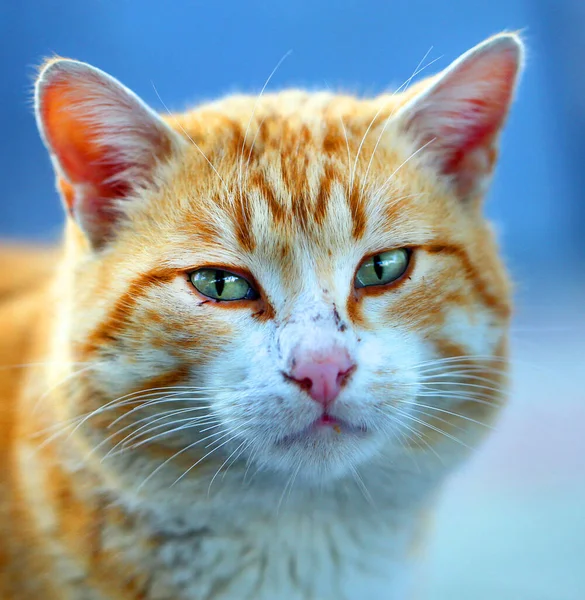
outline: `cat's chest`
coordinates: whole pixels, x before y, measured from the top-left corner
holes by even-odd
[[[404,600],[409,579],[409,566],[406,559],[410,537],[407,532],[371,519],[355,519],[348,523],[333,515],[322,518],[297,516],[293,519],[284,516],[227,529],[225,523],[218,527],[211,523],[208,527],[174,532],[161,538],[151,559],[152,578],[148,596],[149,600],[247,600],[273,600],[280,597],[289,600],[356,600],[366,597],[393,600]]]

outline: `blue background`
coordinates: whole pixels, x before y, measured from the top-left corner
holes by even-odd
[[[491,34],[504,29],[522,29],[529,49],[527,65],[516,104],[505,132],[501,161],[486,210],[497,224],[508,259],[518,279],[525,280],[543,260],[558,270],[579,268],[579,258],[585,257],[585,244],[581,241],[585,226],[583,150],[585,146],[585,77],[578,57],[582,55],[585,2],[498,0],[329,1],[269,1],[226,2],[126,0],[45,1],[41,0],[2,0],[0,7],[0,67],[1,77],[0,148],[3,187],[0,199],[0,237],[47,239],[57,238],[63,217],[54,186],[50,163],[36,132],[31,105],[31,86],[36,67],[44,56],[58,54],[90,62],[119,78],[156,109],[163,110],[153,84],[166,104],[176,110],[233,91],[258,92],[276,63],[290,49],[292,53],[272,79],[269,90],[293,85],[348,90],[367,95],[397,86],[407,79],[431,46],[427,60],[438,59],[427,72],[443,68],[458,55]]]

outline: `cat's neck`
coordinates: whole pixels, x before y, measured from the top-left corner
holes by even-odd
[[[420,547],[427,503],[407,506],[376,506],[372,497],[365,498],[361,490],[340,492],[346,482],[339,485],[313,494],[300,490],[287,491],[287,498],[281,499],[282,492],[265,502],[256,502],[254,489],[222,499],[221,491],[200,503],[193,497],[191,510],[174,510],[156,503],[128,508],[136,517],[135,528],[159,541],[151,557],[152,569],[164,574],[169,589],[177,589],[177,598],[212,598],[216,600],[234,600],[244,598],[270,600],[279,597],[295,600],[318,598],[323,600],[365,597],[403,600],[407,589],[412,587],[411,575]]]
[[[162,541],[158,555],[159,565],[172,581],[185,581],[184,598],[198,597],[230,600],[238,598],[304,600],[308,598],[332,599],[368,597],[396,600],[404,598],[405,589],[410,586],[410,577],[418,538],[419,514],[414,512],[377,511],[371,507],[369,512],[302,511],[295,508],[263,515],[244,509],[238,513],[219,515],[196,527],[174,520],[150,521],[159,530]]]
[[[59,548],[57,564],[59,572],[78,574],[91,555],[92,569],[102,577],[107,590],[108,578],[114,587],[122,584],[115,579],[134,573],[155,575],[141,583],[145,598],[159,598],[149,582],[154,581],[176,600],[195,598],[272,600],[279,596],[291,600],[369,597],[396,600],[404,598],[403,591],[409,583],[412,557],[420,538],[421,516],[425,503],[409,504],[404,494],[381,498],[374,485],[368,495],[356,485],[341,481],[327,489],[307,491],[300,487],[287,491],[283,485],[271,493],[272,482],[252,482],[246,490],[227,478],[211,492],[186,485],[168,495],[180,501],[173,503],[164,501],[163,487],[139,494],[132,490],[121,490],[86,463],[43,457],[30,448],[20,456],[26,464],[24,486],[29,506],[35,507],[36,520],[43,529],[40,536]],[[89,537],[98,525],[108,536]],[[64,583],[70,586],[78,585],[75,578]],[[116,568],[112,569],[111,556],[116,556]],[[75,532],[69,525],[75,521]]]

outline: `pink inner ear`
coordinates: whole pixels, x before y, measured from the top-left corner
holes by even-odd
[[[138,185],[150,185],[153,180],[153,172],[159,160],[164,160],[174,146],[175,134],[138,98],[121,84],[106,74],[88,65],[68,60],[58,60],[48,64],[41,74],[37,86],[37,116],[39,125],[55,163],[61,192],[69,212],[88,235],[93,245],[99,245],[112,236],[122,205],[117,202],[128,197],[132,188]]]
[[[414,100],[412,108],[407,112],[408,126],[423,143],[432,140],[427,153],[433,156],[433,161],[442,173],[452,176],[459,192],[465,194],[481,189],[481,181],[492,170],[496,156],[496,138],[504,123],[513,94],[520,58],[519,42],[502,37],[479,47],[455,63],[419,100]]]
[[[68,186],[64,184],[65,188],[70,190],[66,195],[67,206],[72,211],[76,195],[75,188],[80,185],[86,195],[95,195],[95,201],[111,199],[117,197],[122,197],[128,192],[129,184],[116,178],[117,175],[132,167],[129,161],[123,161],[112,148],[107,146],[99,137],[104,134],[97,125],[91,124],[87,114],[83,113],[83,95],[71,83],[57,80],[45,86],[39,108],[47,141],[59,165]]]
[[[495,58],[487,56],[478,59],[479,64],[475,65],[471,62],[468,75],[470,79],[469,86],[477,85],[478,90],[483,92],[483,96],[473,95],[462,102],[460,113],[452,116],[453,121],[460,124],[459,129],[455,126],[452,134],[459,138],[459,143],[454,146],[451,159],[446,162],[445,167],[446,172],[451,173],[456,171],[465,155],[480,147],[490,148],[494,138],[502,127],[512,97],[517,69],[517,57],[510,53],[502,53]],[[466,74],[461,74],[464,79]],[[449,138],[449,132],[445,137]]]
[[[455,116],[455,119],[459,118],[469,123],[469,124],[463,136],[459,135],[460,139],[459,143],[451,148],[446,159],[443,169],[446,174],[452,174],[457,172],[460,168],[465,158],[474,150],[481,147],[489,148],[494,137],[501,125],[500,121],[493,119],[486,119],[487,108],[483,102],[478,100],[470,102],[470,106],[460,114]],[[449,135],[454,133],[447,131],[445,137],[449,140]],[[492,156],[495,158],[495,151]],[[460,134],[459,130],[455,134]]]

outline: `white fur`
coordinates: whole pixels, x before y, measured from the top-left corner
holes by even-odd
[[[431,236],[424,222],[380,230],[375,214],[362,242],[352,241],[350,208],[343,188],[337,184],[319,235],[307,235],[291,226],[286,274],[277,266],[280,238],[266,211],[265,203],[251,194],[251,227],[257,248],[244,256],[221,206],[214,215],[220,239],[213,248],[193,244],[193,239],[173,229],[171,263],[176,266],[241,264],[259,281],[275,315],[267,321],[253,320],[248,311],[226,311],[200,302],[185,276],[154,287],[136,301],[131,318],[112,347],[100,354],[91,384],[107,398],[119,397],[156,374],[181,364],[192,365],[187,383],[203,388],[205,397],[184,398],[212,420],[213,441],[202,444],[210,433],[193,427],[169,438],[168,445],[190,460],[188,468],[171,459],[160,464],[139,451],[112,452],[105,477],[99,463],[103,433],[87,427],[74,443],[61,447],[65,463],[78,470],[80,450],[91,456],[87,464],[104,478],[99,494],[122,507],[137,523],[132,532],[113,526],[103,537],[122,557],[139,559],[145,572],[153,574],[148,600],[276,600],[359,600],[363,598],[406,600],[412,587],[412,555],[421,520],[441,482],[468,452],[465,446],[480,426],[466,421],[462,441],[448,435],[426,446],[424,422],[416,421],[420,403],[439,409],[456,411],[459,399],[436,390],[427,396],[425,365],[439,356],[430,331],[395,316],[409,290],[433,283],[435,262],[421,250],[410,279],[390,294],[363,298],[361,305],[369,324],[353,328],[347,307],[356,268],[368,253],[402,243],[422,246]],[[357,366],[329,413],[347,425],[339,433],[330,427],[312,428],[323,409],[288,377],[296,351],[315,353],[336,347],[345,350]],[[468,354],[491,355],[504,331],[478,310],[471,316],[458,311],[448,315],[441,337],[462,346]],[[122,94],[138,118],[138,130],[161,126],[142,106],[100,74],[69,63],[66,75],[100,80],[100,102],[88,105],[93,119]],[[482,83],[456,80],[446,95],[436,86],[413,106],[433,123]],[[79,324],[79,339],[103,319],[102,307],[98,307]],[[121,151],[146,156],[139,140],[116,139]],[[137,258],[119,256],[120,280],[130,279]],[[497,44],[511,45],[505,40],[474,50],[465,60],[474,61],[482,53],[499,53]],[[157,309],[162,324],[142,325],[141,310]],[[207,320],[223,326],[230,333],[199,335]],[[112,141],[124,115],[115,113],[105,133]],[[264,173],[274,189],[284,189],[277,169]],[[140,539],[157,539],[151,551],[137,556]],[[320,165],[315,165],[305,174],[311,190],[320,174]],[[191,337],[194,341],[182,355],[175,336]],[[163,333],[165,344],[152,345],[149,337]],[[443,77],[449,79],[462,66],[460,61]],[[108,290],[114,302],[120,290]]]

